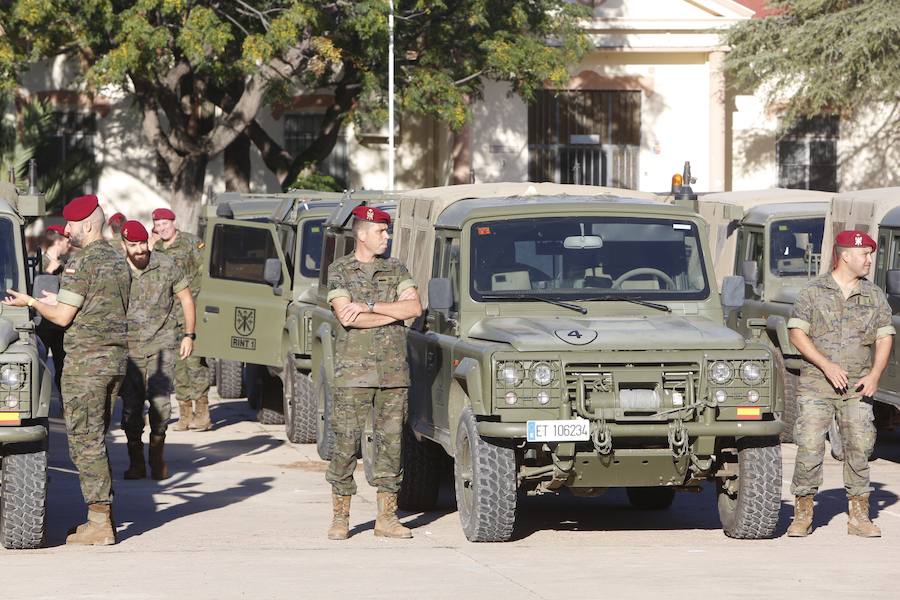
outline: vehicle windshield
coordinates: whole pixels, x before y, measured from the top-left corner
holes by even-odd
[[[572,300],[611,296],[653,300],[699,300],[708,297],[709,289],[696,225],[689,221],[632,217],[562,217],[487,221],[473,224],[471,231],[471,295],[476,300],[504,297],[540,296],[560,300]]]
[[[806,251],[809,245],[813,254],[820,255],[824,230],[824,217],[805,218],[775,221],[770,226],[770,269],[773,274],[779,277],[801,276],[805,277],[817,273],[819,266],[811,263]]]
[[[7,290],[12,289],[24,290],[19,289],[19,284],[18,261],[15,246],[15,231],[13,223],[8,219],[4,218],[0,218],[0,286],[2,286],[0,293],[5,298]]]

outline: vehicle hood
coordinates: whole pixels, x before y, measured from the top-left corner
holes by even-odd
[[[487,341],[506,343],[520,351],[661,350],[694,350],[698,349],[725,350],[737,350],[745,348],[745,342],[741,335],[727,328],[722,324],[703,317],[688,318],[669,315],[646,316],[574,319],[563,317],[532,318],[512,317],[490,317],[477,322],[469,331],[469,337]]]
[[[14,324],[8,319],[4,318],[0,318],[0,352],[5,352],[10,345],[19,339],[19,335],[16,330]]]

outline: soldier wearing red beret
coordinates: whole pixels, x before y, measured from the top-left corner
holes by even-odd
[[[804,358],[798,389],[799,414],[794,431],[797,452],[792,488],[795,499],[795,515],[787,535],[802,538],[812,532],[814,496],[822,482],[822,472],[826,433],[833,420],[837,418],[844,449],[844,481],[849,506],[848,534],[866,537],[878,537],[882,532],[869,518],[870,472],[868,458],[873,450],[876,436],[872,403],[881,376],[887,365],[896,331],[892,325],[892,313],[885,295],[879,287],[867,280],[876,246],[875,241],[864,231],[843,231],[836,236],[832,271],[809,282],[798,295],[788,325],[791,341]]]
[[[126,321],[131,277],[125,259],[101,236],[106,220],[95,195],[75,198],[64,207],[63,215],[67,222],[65,230],[72,244],[79,250],[63,268],[59,294],[38,300],[11,290],[4,304],[32,307],[45,319],[62,327],[68,327],[65,337],[65,350],[79,360],[69,363],[62,377],[62,396],[70,453],[79,474],[82,492],[88,507],[87,521],[70,531],[66,544],[106,545],[115,543],[115,526],[111,514],[112,482],[105,438],[112,407],[125,373],[127,325]]]
[[[374,406],[374,429],[378,447],[375,459],[373,485],[377,486],[377,512],[374,535],[395,538],[410,538],[413,534],[396,518],[397,496],[402,478],[400,455],[402,431],[406,413],[409,374],[406,359],[406,330],[403,321],[421,315],[422,309],[415,282],[399,259],[381,257],[388,245],[389,214],[375,207],[359,206],[353,210],[353,232],[356,240],[354,253],[335,260],[327,269],[328,299],[340,323],[335,344],[333,424],[335,445],[325,479],[332,485],[333,519],[327,534],[329,539],[340,540],[349,537],[349,512],[351,496],[357,492],[353,476],[363,426]]]

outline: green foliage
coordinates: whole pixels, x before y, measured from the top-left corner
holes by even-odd
[[[787,123],[802,115],[810,116],[825,113],[852,114],[856,109],[875,103],[885,103],[894,107],[900,99],[900,0],[773,0],[769,6],[773,15],[740,23],[727,34],[726,41],[732,48],[726,60],[726,65],[737,89],[745,92],[761,87],[770,103],[785,108]]]
[[[344,189],[334,177],[316,171],[311,173],[301,173],[289,187],[291,189],[297,189],[340,192]]]

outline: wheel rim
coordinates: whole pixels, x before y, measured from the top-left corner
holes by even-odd
[[[474,472],[473,467],[471,442],[467,432],[461,431],[460,443],[456,458],[460,507],[463,511],[463,515],[471,515],[474,504]]]

